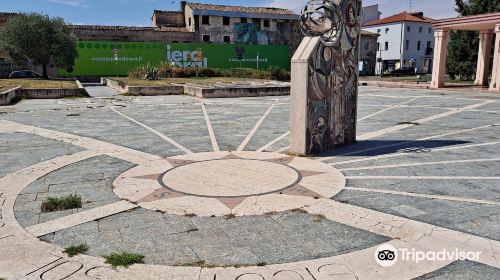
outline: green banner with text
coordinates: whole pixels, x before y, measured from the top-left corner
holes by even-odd
[[[238,67],[267,69],[271,66],[278,66],[290,70],[290,51],[288,46],[237,45],[229,44],[179,43],[143,42],[89,41],[78,41],[78,57],[70,74],[65,68],[59,70],[61,76],[120,76],[127,75],[129,71],[140,65],[148,63],[157,64],[162,61],[170,61],[181,67],[237,68]]]

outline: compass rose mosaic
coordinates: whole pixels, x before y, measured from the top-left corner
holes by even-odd
[[[303,207],[309,205],[319,198],[331,198],[341,191],[346,182],[344,176],[332,166],[306,158],[296,157],[273,153],[243,152],[218,152],[214,153],[191,154],[163,159],[148,165],[140,165],[126,172],[117,178],[114,183],[114,192],[121,198],[137,204],[144,208],[156,211],[179,215],[222,216],[230,214],[239,215],[256,215],[274,211],[279,212]]]

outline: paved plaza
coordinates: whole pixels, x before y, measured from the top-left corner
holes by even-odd
[[[200,99],[186,96],[129,97],[117,95],[107,87],[88,87],[91,98],[48,100],[25,100],[14,106],[0,107],[0,279],[156,279],[217,280],[436,279],[499,279],[500,272],[500,96],[494,94],[360,87],[356,145],[338,148],[332,153],[309,158],[288,154],[289,140],[290,98],[285,96],[252,98]],[[415,251],[479,252],[477,260],[438,259],[416,261],[399,256],[396,264],[386,267],[378,265],[375,255],[383,244]],[[82,208],[51,212],[42,212],[42,203],[49,197],[59,197],[71,194],[82,196]],[[144,264],[115,268],[105,264],[103,256],[123,252],[144,254]],[[63,249],[85,243],[90,249],[84,254],[68,258]]]

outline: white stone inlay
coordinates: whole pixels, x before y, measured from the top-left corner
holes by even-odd
[[[297,171],[290,167],[277,163],[256,160],[240,159],[222,159],[224,160],[203,161],[185,165],[176,168],[169,171],[163,176],[162,181],[167,187],[180,192],[190,194],[201,196],[221,197],[240,196],[248,196],[272,192],[288,187],[294,184],[299,180],[300,176]]]

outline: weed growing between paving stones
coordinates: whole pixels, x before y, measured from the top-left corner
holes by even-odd
[[[228,214],[224,215],[224,219],[228,220],[236,218],[236,215],[232,213],[230,214]]]
[[[79,195],[73,194],[75,195],[70,195],[62,197],[48,197],[47,200],[42,203],[41,210],[43,212],[51,212],[64,210],[80,208],[82,207],[82,203],[81,198]]]
[[[122,252],[124,253],[115,253],[110,255],[102,256],[106,259],[105,263],[110,265],[115,268],[119,266],[123,266],[123,267],[127,268],[131,265],[141,263],[143,263],[144,256],[140,254],[130,253]]]
[[[317,214],[315,215],[314,216],[314,222],[319,223],[326,219],[326,216],[322,214]]]
[[[267,263],[265,262],[260,262],[256,264],[258,265],[256,266],[262,267],[267,265]]]
[[[64,253],[68,254],[68,256],[72,257],[77,255],[82,254],[88,251],[89,249],[89,248],[86,244],[82,244],[77,246],[72,246],[65,248]]]
[[[304,214],[308,213],[305,209],[299,208],[295,209],[290,210],[290,212],[296,213],[300,213]]]
[[[187,213],[183,216],[190,218],[196,217],[197,215],[193,213]]]
[[[398,123],[398,125],[420,125],[420,123],[412,122],[402,122]]]

